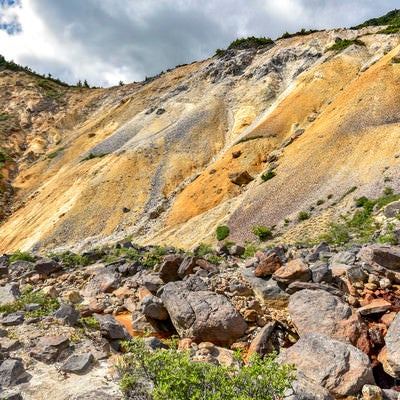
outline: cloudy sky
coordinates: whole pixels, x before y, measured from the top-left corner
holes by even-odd
[[[87,79],[90,85],[105,86],[115,85],[121,80],[125,82],[139,81],[176,65],[203,59],[213,55],[217,48],[226,48],[230,42],[238,37],[255,36],[277,37],[286,31],[295,32],[304,27],[318,29],[352,26],[372,17],[380,16],[400,5],[400,0],[182,0],[0,0],[0,52],[5,58],[30,67],[40,73],[49,73],[73,85],[79,80]]]

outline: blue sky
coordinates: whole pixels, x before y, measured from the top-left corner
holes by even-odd
[[[217,48],[226,48],[233,39],[246,36],[265,36],[275,38],[286,31],[295,32],[303,28],[321,29],[353,26],[367,19],[382,15],[394,8],[400,8],[400,1],[382,0],[212,0],[0,0],[0,54],[23,65],[28,65],[40,73],[48,73],[70,83],[86,79],[91,85],[104,86],[116,85],[121,79],[125,82],[139,81],[176,65],[203,59],[212,56]]]

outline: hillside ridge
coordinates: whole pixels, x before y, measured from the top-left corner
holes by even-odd
[[[68,87],[20,71],[0,70],[0,83],[5,89],[0,99],[3,117],[0,143],[4,160],[2,164],[2,233],[0,240],[0,251],[39,250],[100,245],[130,236],[140,244],[169,244],[190,248],[200,241],[215,243],[215,228],[223,223],[230,227],[230,239],[242,243],[255,240],[252,229],[255,225],[276,226],[274,235],[294,243],[301,238],[312,240],[325,232],[331,221],[354,206],[350,201],[337,201],[350,187],[357,187],[352,197],[378,197],[387,185],[397,193],[400,189],[396,176],[400,166],[392,149],[397,147],[398,116],[397,112],[399,69],[398,62],[400,41],[398,34],[377,34],[381,27],[372,26],[359,29],[320,31],[285,38],[260,46],[225,50],[209,59],[178,67],[147,81],[104,89]],[[301,224],[296,223],[299,212],[309,212],[310,219]],[[264,181],[261,177],[273,170],[275,175],[272,180]],[[371,144],[380,141],[379,157]],[[324,200],[324,207],[314,207],[318,200]],[[247,181],[236,177],[248,174]]]

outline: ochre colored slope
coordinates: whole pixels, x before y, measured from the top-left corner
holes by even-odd
[[[23,79],[23,85],[30,86],[30,79],[7,73],[7,87],[13,95],[6,101],[24,127],[14,139],[7,137],[14,147],[27,149],[14,154],[14,170],[7,177],[14,190],[10,215],[1,225],[0,252],[32,248],[40,251],[63,247],[94,246],[131,235],[135,242],[169,244],[190,247],[202,240],[215,241],[215,227],[226,222],[231,228],[230,239],[241,242],[253,238],[251,228],[255,225],[275,225],[281,230],[284,219],[295,220],[299,211],[306,210],[320,198],[333,194],[339,208],[348,204],[338,199],[352,186],[358,186],[357,194],[378,193],[385,187],[384,176],[393,177],[392,188],[400,190],[394,178],[398,172],[398,158],[394,157],[399,144],[399,65],[391,62],[399,51],[399,36],[376,35],[364,36],[366,46],[352,46],[339,54],[326,51],[338,35],[344,38],[354,38],[360,32],[340,30],[282,40],[263,50],[241,50],[175,69],[147,82],[106,89],[79,90],[74,87],[64,91],[62,101],[57,107],[38,113],[30,126],[23,124],[24,111],[17,98],[32,105],[46,97],[46,93],[28,91],[16,85],[16,79]],[[307,230],[316,234],[337,211],[326,206],[314,212]],[[255,179],[248,184],[240,186],[232,183],[229,175],[246,171]],[[274,167],[277,176],[265,183],[259,176]],[[301,226],[293,228],[300,236],[305,234]]]

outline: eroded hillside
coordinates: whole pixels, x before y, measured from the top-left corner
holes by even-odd
[[[256,225],[276,226],[276,233],[291,241],[320,234],[332,219],[351,205],[352,197],[342,196],[351,188],[356,187],[354,195],[378,196],[388,184],[396,191],[400,191],[398,176],[400,165],[398,156],[400,124],[399,104],[400,64],[400,34],[376,34],[380,27],[369,27],[358,30],[334,30],[287,38],[259,48],[233,49],[207,60],[180,67],[145,82],[106,89],[46,88],[35,78],[22,72],[0,71],[1,113],[8,115],[0,122],[3,152],[7,155],[3,163],[3,215],[7,215],[1,226],[0,251],[32,248],[38,250],[69,246],[96,245],[131,235],[134,242],[168,244],[190,247],[199,242],[215,240],[215,228],[223,223],[231,228],[230,239],[241,243],[254,238],[252,227]],[[329,49],[336,43],[357,38],[365,44],[355,43],[340,51]],[[235,183],[235,175],[246,172],[254,180],[240,184]],[[299,211],[310,211],[310,219],[299,225],[295,221]],[[266,182],[260,177],[273,170],[276,175]],[[317,200],[323,200],[320,206],[315,207]]]

